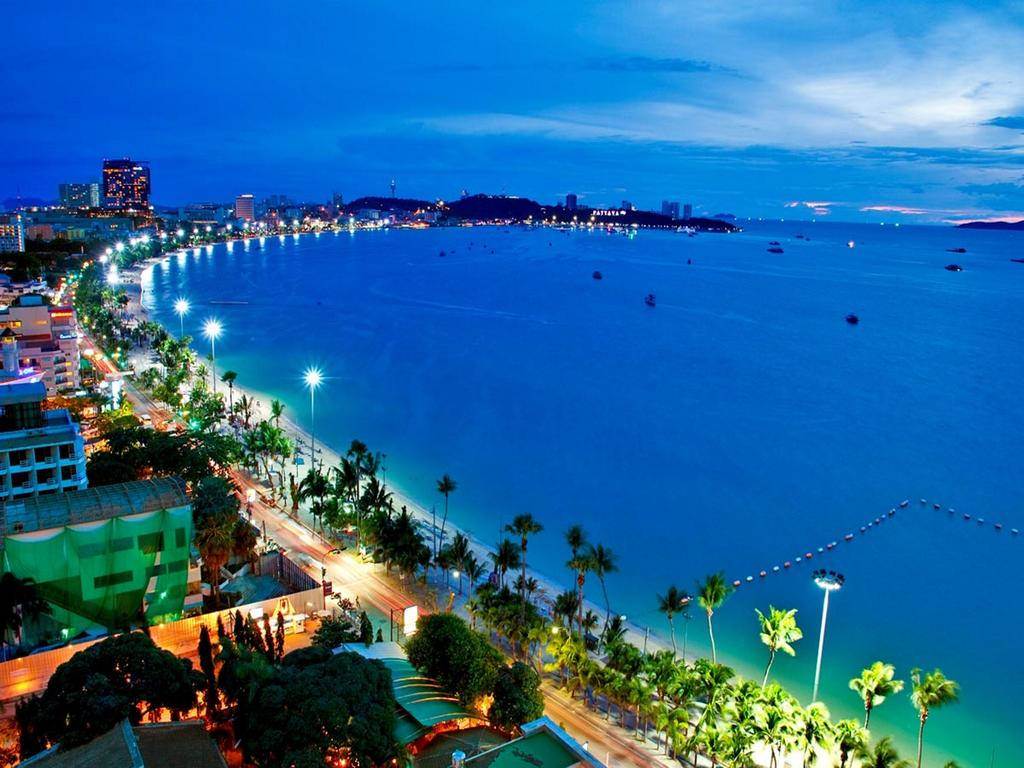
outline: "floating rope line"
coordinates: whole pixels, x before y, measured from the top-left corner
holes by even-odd
[[[848,532],[839,539],[833,540],[824,545],[807,551],[790,560],[786,560],[780,565],[774,565],[769,569],[759,571],[756,578],[764,579],[773,574],[781,573],[805,561],[811,560],[817,555],[823,555],[834,550],[843,542],[849,543],[855,539],[857,532]],[[909,499],[904,499],[897,506],[890,508],[886,514],[879,516],[859,527],[859,534],[864,535],[873,529],[882,525],[887,519],[895,516],[899,510],[906,509],[911,505]],[[962,513],[962,518],[965,522],[969,522],[973,519],[979,527],[988,525],[983,517],[973,518],[969,513]],[[735,579],[731,582],[733,587],[739,587],[745,583],[753,583],[756,575],[748,575],[743,579]],[[997,532],[1003,531],[1004,525],[1000,522],[991,523],[992,528]],[[1017,537],[1020,532],[1018,528],[1009,528],[1010,536]],[[935,511],[942,511],[942,505],[933,501],[932,506]],[[958,514],[954,508],[950,507],[945,510],[950,516]],[[928,503],[926,499],[920,498],[920,507],[927,507]]]

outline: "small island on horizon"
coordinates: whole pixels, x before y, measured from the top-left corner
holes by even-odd
[[[1008,221],[973,221],[961,223],[956,225],[957,228],[995,230],[1024,231],[1024,220],[1014,222]]]

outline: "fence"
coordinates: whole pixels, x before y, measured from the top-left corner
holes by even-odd
[[[253,610],[262,609],[263,613],[272,616],[280,611],[286,615],[296,613],[308,615],[325,608],[323,590],[315,581],[303,573],[307,581],[317,586],[282,596],[202,615],[150,627],[150,636],[157,645],[179,656],[195,655],[201,626],[206,625],[215,639],[218,616],[230,630],[234,611],[239,610],[246,616]],[[66,646],[0,663],[0,702],[10,701],[43,690],[55,669],[75,654],[105,638],[101,638]],[[278,554],[278,561],[284,573],[292,563]]]

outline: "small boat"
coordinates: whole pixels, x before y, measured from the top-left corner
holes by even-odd
[[[771,246],[779,246],[781,242],[777,241],[770,241],[769,244]]]
[[[852,541],[854,537],[853,534],[847,534],[844,538],[847,542]]]
[[[946,249],[947,252],[956,253],[967,253],[966,248],[960,247],[950,248]]]
[[[647,306],[652,308],[656,306],[656,301],[655,294],[651,293],[644,298],[644,302]]]
[[[1001,531],[1003,527],[1004,526],[1000,523],[995,523],[994,526],[997,531]]]
[[[603,279],[603,274],[599,271],[594,271],[592,274],[592,278],[595,280],[599,280]]]
[[[899,503],[900,508],[906,508],[909,504],[909,500],[904,500]]]
[[[772,246],[766,250],[771,253],[778,254],[784,253],[784,250],[780,247],[776,246]]]
[[[936,503],[932,505],[935,510],[939,510],[941,509],[941,505],[939,503]]]
[[[855,247],[855,241],[851,240],[850,239],[847,243],[847,247],[851,249]]]
[[[739,588],[737,587],[741,586],[741,581],[737,579],[733,581],[733,587],[735,588]]]
[[[805,236],[802,234],[796,234],[795,237],[797,239],[805,239]]]
[[[845,320],[848,324],[855,325],[859,323],[859,318],[855,313],[851,313],[846,316]]]
[[[945,266],[944,269],[947,271],[955,272],[959,272],[963,271],[963,267],[958,264],[953,263]]]
[[[760,571],[759,575],[761,578],[765,578],[767,576],[767,572],[763,570],[761,571]]]
[[[1011,262],[1024,264],[1024,258],[1011,258],[1010,260]]]
[[[446,256],[446,252],[443,250],[441,250],[438,255],[440,256],[438,257],[444,257]]]

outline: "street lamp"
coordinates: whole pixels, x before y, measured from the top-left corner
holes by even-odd
[[[216,385],[217,379],[216,375],[215,352],[215,341],[221,334],[223,330],[223,326],[219,320],[215,318],[209,318],[204,322],[203,333],[210,340],[211,346],[211,365],[213,385],[213,393],[216,394]]]
[[[125,247],[124,243],[119,241],[115,245],[115,250],[119,253],[123,252]]]
[[[179,339],[183,338],[183,317],[190,312],[190,304],[188,300],[183,297],[179,297],[174,303],[174,312],[179,315],[180,331]]]
[[[824,593],[822,614],[812,697],[812,702],[817,701],[818,695],[821,663],[826,626],[829,599],[830,593],[838,590],[843,586],[845,579],[844,574],[839,574],[834,571],[827,571],[823,569],[814,571],[813,576],[816,585],[822,589]]]
[[[315,392],[322,382],[323,378],[322,373],[318,367],[310,367],[304,373],[303,379],[310,392],[311,420],[311,427],[310,434],[311,440],[310,453],[311,469],[315,469]]]

